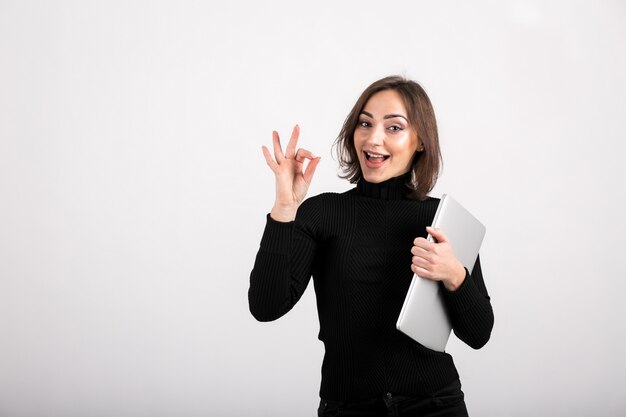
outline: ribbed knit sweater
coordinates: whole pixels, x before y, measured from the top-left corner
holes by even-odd
[[[388,392],[403,395],[423,395],[434,392],[459,377],[450,354],[429,350],[396,329],[395,325],[412,278],[410,250],[416,237],[426,237],[426,226],[431,225],[439,200],[430,197],[423,201],[407,199],[406,175],[376,184],[360,180],[355,188],[344,193],[325,193],[305,200],[298,209],[295,222],[275,222],[268,214],[267,221],[250,279],[249,304],[252,315],[261,322],[275,320],[289,311],[300,298],[313,276],[320,325],[319,338],[325,346],[320,397],[327,400],[354,401],[381,396]],[[493,312],[481,272],[479,259],[471,275],[467,273],[463,284],[453,292],[442,289],[454,332],[457,337],[475,349],[482,347],[489,339],[493,323]]]

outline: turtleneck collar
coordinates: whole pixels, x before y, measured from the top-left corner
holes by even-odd
[[[367,197],[375,198],[385,200],[398,200],[407,199],[407,194],[411,191],[407,184],[411,177],[411,171],[410,171],[400,176],[391,178],[385,181],[378,183],[371,183],[362,178],[358,181],[357,186],[359,193]]]

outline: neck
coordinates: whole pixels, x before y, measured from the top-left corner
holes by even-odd
[[[357,186],[358,191],[363,195],[368,197],[386,200],[396,200],[407,199],[407,194],[411,191],[407,185],[411,177],[411,171],[410,171],[400,176],[391,178],[385,181],[378,183],[371,183],[362,178],[358,181]]]

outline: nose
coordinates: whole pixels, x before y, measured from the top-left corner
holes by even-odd
[[[381,146],[384,144],[385,136],[386,132],[384,126],[380,125],[378,125],[371,128],[369,138],[370,145]]]

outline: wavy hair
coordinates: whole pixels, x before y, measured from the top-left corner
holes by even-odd
[[[393,90],[399,93],[403,100],[408,113],[409,124],[423,145],[425,150],[415,153],[411,165],[411,177],[407,184],[411,191],[407,196],[412,199],[425,200],[437,181],[442,163],[436,119],[430,99],[422,87],[417,83],[400,76],[389,76],[376,81],[365,89],[344,121],[342,128],[334,144],[340,167],[342,172],[339,176],[349,180],[352,184],[357,182],[363,177],[356,149],[354,143],[354,133],[359,120],[359,116],[369,99],[376,93],[386,90]]]

